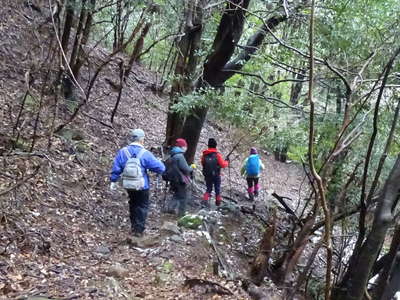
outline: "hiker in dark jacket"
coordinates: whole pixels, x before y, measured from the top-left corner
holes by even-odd
[[[117,189],[118,184],[117,182],[120,178],[124,170],[128,160],[128,154],[133,157],[137,157],[140,159],[140,163],[144,180],[143,190],[127,190],[129,197],[129,203],[131,227],[133,235],[138,236],[143,235],[144,229],[149,207],[149,187],[150,189],[149,178],[147,172],[149,170],[156,173],[161,174],[165,171],[165,167],[163,163],[154,157],[154,155],[143,147],[145,134],[143,130],[139,129],[131,130],[131,143],[127,146],[119,150],[114,160],[110,178],[111,184],[110,189],[113,191]]]
[[[206,185],[207,189],[203,196],[204,204],[208,206],[208,201],[211,195],[214,186],[216,200],[216,205],[218,206],[222,203],[221,190],[221,168],[226,168],[229,164],[229,160],[224,160],[221,154],[216,148],[217,144],[216,139],[210,138],[208,142],[208,149],[203,151],[201,158],[201,163],[203,167],[203,174],[205,177]]]
[[[187,143],[184,138],[177,139],[174,147],[170,151],[170,156],[172,160],[176,165],[180,173],[179,180],[177,181],[171,182],[171,188],[174,194],[168,206],[167,211],[170,213],[175,213],[176,208],[178,207],[178,216],[182,216],[185,214],[188,195],[188,186],[191,181],[190,177],[193,171],[193,167],[189,166],[184,155],[187,149]]]

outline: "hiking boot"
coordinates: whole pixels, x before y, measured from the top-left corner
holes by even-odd
[[[249,198],[249,201],[254,201],[254,193],[250,193],[248,194]]]
[[[143,232],[135,231],[137,230],[132,230],[132,235],[135,237],[143,237],[144,233]]]
[[[209,202],[210,201],[201,200],[201,207],[205,208],[209,208],[210,207]]]
[[[222,197],[219,195],[217,195],[216,198],[216,203],[215,201],[216,206],[220,206],[222,202]]]
[[[207,203],[210,197],[210,194],[206,192],[207,193],[204,193],[203,197],[203,201],[207,201]]]
[[[258,184],[257,183],[254,187],[254,196],[257,197],[258,197],[260,188],[260,185]]]

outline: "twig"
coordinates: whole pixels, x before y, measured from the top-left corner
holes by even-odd
[[[286,212],[295,217],[296,220],[300,222],[299,218],[297,216],[293,210],[288,206],[284,200],[285,199],[291,200],[291,199],[287,197],[283,197],[279,195],[274,192],[271,195],[278,200],[280,204],[284,207]]]
[[[306,82],[309,80],[305,79],[303,80],[297,79],[293,79],[293,78],[278,80],[273,82],[269,82],[264,79],[264,77],[258,74],[231,69],[224,69],[224,71],[234,72],[234,73],[247,76],[258,78],[260,80],[267,86],[269,86],[271,87],[278,84],[288,82]]]
[[[193,288],[194,286],[199,285],[206,286],[212,289],[210,292],[215,293],[221,295],[233,295],[233,293],[227,288],[223,286],[218,283],[203,279],[195,278],[187,278],[184,283],[185,288],[186,287]]]
[[[88,114],[82,111],[81,114],[86,117],[99,123],[102,125],[112,129],[114,129],[112,125],[106,123]]]
[[[19,182],[12,186],[7,189],[0,192],[0,196],[1,196],[5,195],[9,193],[15,189],[22,185],[32,178],[37,175],[40,169],[41,165],[37,165],[33,173],[23,179]]]
[[[4,249],[0,254],[0,256],[4,255],[6,252],[10,244],[11,245],[15,240],[16,239],[12,239],[5,245]]]
[[[359,206],[349,210],[332,216],[332,222],[335,222],[346,218],[355,214],[359,212],[360,208]],[[311,230],[311,234],[315,232],[319,229],[325,225],[325,220],[322,220],[315,224]]]
[[[232,278],[235,276],[232,276],[232,272],[233,273],[229,268],[228,264],[225,261],[224,257],[223,257],[210,234],[210,231],[208,225],[206,221],[203,222],[204,227],[210,236],[210,242],[215,252],[219,263],[224,270],[225,270],[227,278],[233,279]]]
[[[168,34],[153,42],[147,49],[143,51],[138,55],[137,60],[139,60],[141,56],[145,55],[147,53],[158,43],[168,38],[169,37],[173,36],[178,37],[183,36],[182,34],[174,33],[170,34]]]

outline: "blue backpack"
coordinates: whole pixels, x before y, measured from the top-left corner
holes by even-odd
[[[259,156],[258,154],[254,154],[249,156],[246,165],[246,172],[248,176],[255,176],[259,174],[260,172],[260,161]]]

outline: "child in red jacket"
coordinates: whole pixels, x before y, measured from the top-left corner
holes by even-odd
[[[203,196],[204,204],[208,205],[208,201],[211,195],[213,187],[214,187],[216,198],[216,205],[218,206],[222,203],[221,190],[221,168],[225,168],[229,165],[229,160],[224,160],[221,154],[216,150],[217,144],[215,138],[210,138],[208,142],[208,149],[203,151],[201,158],[201,163],[203,167],[203,174],[205,178],[207,189]]]

